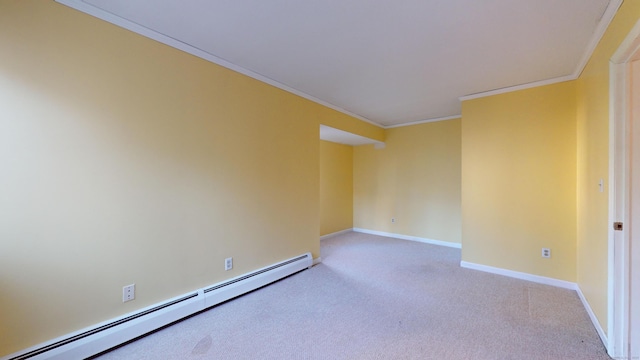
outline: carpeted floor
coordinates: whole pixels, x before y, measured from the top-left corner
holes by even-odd
[[[98,357],[102,360],[117,359],[478,359],[610,359],[576,293],[572,291],[476,271],[460,268],[460,250],[357,233],[349,233],[322,241],[322,263],[285,279],[221,305]]]

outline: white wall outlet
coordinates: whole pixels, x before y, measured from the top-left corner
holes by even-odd
[[[542,248],[541,256],[544,258],[550,258],[551,256],[551,250],[548,248]]]
[[[123,287],[122,302],[127,302],[135,299],[135,284],[131,284]]]
[[[231,257],[225,259],[225,271],[231,270],[233,267],[233,258]]]

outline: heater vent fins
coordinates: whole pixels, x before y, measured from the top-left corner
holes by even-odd
[[[260,270],[237,278],[221,284],[216,285],[206,289],[204,289],[204,293],[207,293],[230,285],[250,278],[258,275],[278,268],[295,262],[303,260],[308,258],[308,256],[304,255],[277,264]]]
[[[192,298],[198,296],[198,293],[193,293],[180,298],[146,310],[110,323],[98,327],[71,337],[64,339],[49,345],[21,355],[17,357],[10,358],[9,360],[20,360],[27,359],[70,343],[119,325],[143,316],[176,304]]]

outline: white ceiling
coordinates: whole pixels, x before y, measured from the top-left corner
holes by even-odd
[[[75,8],[323,104],[385,127],[458,116],[461,112],[460,97],[532,83],[548,83],[572,79],[578,76],[621,2],[617,0],[302,0],[57,0]]]

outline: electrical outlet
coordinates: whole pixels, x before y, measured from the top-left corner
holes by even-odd
[[[225,271],[231,270],[233,267],[233,258],[231,257],[225,259]]]
[[[391,223],[395,223],[395,218],[391,218]]]
[[[542,248],[541,256],[544,258],[550,258],[551,256],[551,250],[548,248]]]
[[[131,284],[123,287],[122,302],[127,302],[135,299],[135,284]]]

